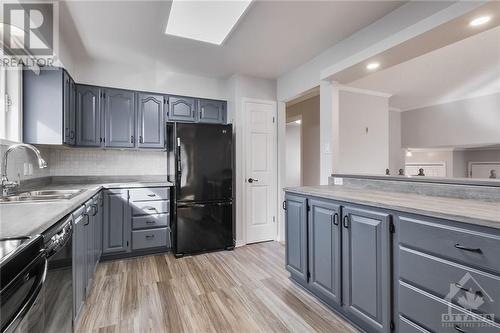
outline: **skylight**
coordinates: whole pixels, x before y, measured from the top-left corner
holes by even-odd
[[[233,29],[252,1],[252,0],[213,1],[213,0],[196,1],[184,0],[173,0],[169,16],[165,33],[171,35],[202,41],[218,45],[222,44]]]

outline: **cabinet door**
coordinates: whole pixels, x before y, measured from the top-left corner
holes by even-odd
[[[75,145],[76,143],[76,85],[74,81],[70,78],[70,95],[69,116],[69,144],[71,145]]]
[[[327,302],[334,302],[341,305],[341,228],[339,222],[341,218],[340,211],[340,206],[330,201],[324,200],[310,199],[308,203],[310,208],[308,222],[309,230],[308,234],[309,238],[309,268],[310,276],[309,281],[310,287],[315,293],[320,295]]]
[[[67,144],[71,144],[71,129],[75,126],[70,123],[74,121],[74,117],[71,116],[71,112],[75,110],[71,108],[71,80],[68,74],[63,70],[63,122],[64,126],[63,131],[63,143]]]
[[[129,251],[130,238],[131,236],[130,221],[131,217],[130,210],[128,203],[128,190],[109,190],[104,192],[104,211],[103,234],[103,253],[108,254],[120,253]]]
[[[102,198],[102,194],[95,197],[94,203],[95,207],[94,226],[94,256],[95,266],[99,261],[101,256],[102,250],[102,237],[103,229],[102,231],[103,213]]]
[[[94,223],[93,210],[90,205],[86,207],[85,213],[86,221],[84,224],[85,234],[85,252],[86,258],[85,262],[86,280],[86,290],[85,294],[88,295],[93,281],[94,266]]]
[[[138,96],[138,122],[137,126],[138,130],[138,147],[143,148],[164,148],[164,134],[165,130],[164,113],[164,97],[160,95],[143,94],[141,92]]]
[[[374,211],[352,207],[343,207],[342,231],[343,253],[343,302],[351,317],[362,327],[371,332],[390,332],[390,306],[391,302],[390,275],[390,215]]]
[[[101,92],[99,87],[85,86],[77,85],[76,108],[77,138],[75,143],[79,146],[91,146],[96,147],[100,146],[101,136],[101,100],[100,96]]]
[[[199,122],[208,123],[225,123],[225,102],[221,101],[208,100],[200,99],[199,102]]]
[[[73,252],[73,291],[74,295],[73,299],[74,319],[77,319],[78,315],[84,304],[86,283],[85,278],[86,274],[85,267],[85,230],[84,223],[86,223],[86,218],[84,215],[74,216],[73,241],[72,248]]]
[[[104,143],[106,147],[110,147],[131,148],[135,146],[135,100],[133,92],[113,89],[106,89],[104,95],[104,108],[105,130]]]
[[[303,197],[287,194],[285,198],[285,226],[286,248],[286,268],[297,278],[301,280],[305,283],[307,282],[307,203],[307,199]]]
[[[172,121],[177,121],[192,122],[196,121],[196,107],[194,98],[180,97],[174,97],[169,97],[169,102],[168,119]]]

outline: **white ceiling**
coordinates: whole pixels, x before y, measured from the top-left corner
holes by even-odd
[[[382,17],[405,2],[397,1],[255,1],[222,46],[217,46],[201,42],[165,35],[164,32],[171,3],[170,1],[67,1],[63,9],[66,15],[61,21],[61,28],[70,47],[84,60],[108,62],[112,61],[133,65],[138,63],[160,63],[173,71],[217,78],[224,78],[236,73],[266,78],[275,78],[310,59],[322,51]]]
[[[397,109],[406,110],[478,96],[500,92],[500,26],[499,26],[408,61],[369,75],[363,78],[350,83],[349,86],[394,94],[390,99],[390,106]]]

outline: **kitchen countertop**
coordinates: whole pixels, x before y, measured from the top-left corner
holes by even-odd
[[[71,199],[67,200],[47,201],[40,202],[0,203],[0,238],[12,238],[30,236],[40,234],[47,230],[61,219],[79,207],[96,194],[102,189],[125,188],[160,187],[169,187],[174,185],[168,181],[152,182],[131,182],[91,184],[53,184],[37,188],[37,190],[60,189],[85,189],[85,191]]]
[[[412,194],[396,192],[389,192],[361,189],[352,188],[336,185],[321,185],[319,186],[310,186],[286,188],[286,192],[319,197],[382,208],[403,212],[417,214],[467,223],[491,227],[500,229],[500,202],[490,202],[475,200],[469,200]]]

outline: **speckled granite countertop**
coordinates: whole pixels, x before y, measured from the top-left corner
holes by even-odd
[[[85,189],[84,192],[69,200],[65,200],[38,202],[6,203],[0,203],[0,238],[9,238],[29,236],[40,234],[47,230],[61,219],[79,207],[96,194],[102,189],[123,188],[162,187],[174,186],[169,181],[147,182],[132,182],[96,184],[55,184],[44,186],[37,189]]]
[[[285,191],[298,194],[325,198],[393,210],[402,212],[411,213],[440,218],[461,222],[491,227],[500,229],[500,202],[488,202],[476,200],[429,196],[395,192],[389,192],[361,189],[351,188],[343,186],[322,185],[320,186],[310,186],[286,188]]]

